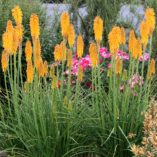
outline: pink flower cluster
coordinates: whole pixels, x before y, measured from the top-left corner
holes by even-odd
[[[72,63],[72,73],[73,75],[77,75],[78,73],[78,71],[79,63],[80,65],[83,69],[84,70],[89,69],[87,68],[91,68],[91,61],[89,55],[86,55],[86,56],[80,59],[80,62],[76,56],[74,58],[73,56]],[[110,52],[108,51],[106,47],[102,47],[101,49],[100,47],[100,54],[101,58],[100,59],[100,63],[104,62],[103,61],[103,59],[110,59],[111,61],[112,56]],[[129,54],[127,54],[127,53],[120,50],[118,50],[116,58],[117,57],[119,57],[125,61],[126,59],[126,61],[129,60],[130,56],[129,58]],[[143,61],[148,61],[150,57],[149,54],[150,53],[144,53],[144,55],[138,60],[142,62]],[[106,66],[109,68],[112,66],[109,64]],[[66,71],[66,74],[68,74],[68,71]]]
[[[80,61],[79,61],[77,57],[74,57],[72,60],[72,73],[73,75],[77,75],[78,73],[79,63],[80,65],[83,69],[84,70],[85,70],[91,67],[91,61],[89,55],[85,55],[87,56],[81,58]]]

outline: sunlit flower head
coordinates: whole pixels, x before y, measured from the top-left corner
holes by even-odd
[[[28,83],[32,83],[33,82],[34,74],[34,69],[32,63],[32,62],[30,59],[27,63],[27,67],[26,71],[27,77],[27,81]]]
[[[8,68],[9,56],[4,50],[2,53],[1,59],[2,71],[5,73],[6,72]]]
[[[16,25],[21,25],[22,23],[22,18],[23,14],[20,7],[18,5],[16,6],[12,9],[12,15],[16,23]]]
[[[62,35],[65,39],[66,38],[68,34],[68,30],[70,23],[70,18],[68,12],[63,12],[61,15],[61,20],[60,18],[61,24],[61,29]]]
[[[145,18],[147,26],[149,30],[149,35],[152,35],[155,29],[156,21],[155,12],[153,8],[147,8],[145,14]]]
[[[26,41],[25,52],[26,60],[27,62],[32,59],[32,45],[30,41],[28,40]]]
[[[84,48],[84,43],[82,35],[79,35],[77,38],[77,54],[78,58],[81,58],[83,54]]]
[[[30,25],[31,35],[33,39],[33,40],[39,38],[40,32],[40,27],[38,15],[37,15],[33,13],[30,18]]]
[[[103,28],[103,20],[98,16],[96,16],[94,20],[94,27],[93,25],[94,29],[95,39],[99,44],[102,40]]]
[[[91,43],[89,48],[89,52],[90,58],[92,65],[92,67],[97,67],[99,60],[98,59],[98,55],[97,48],[95,43]]]
[[[68,30],[68,41],[70,48],[72,48],[74,44],[75,38],[75,32],[73,24],[70,24]]]
[[[114,26],[108,36],[109,45],[111,53],[114,54],[117,52],[120,46],[121,42],[121,31],[120,27]]]

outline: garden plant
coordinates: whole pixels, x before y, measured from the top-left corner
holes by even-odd
[[[143,122],[144,118],[143,113],[147,110],[151,94],[151,88],[155,71],[155,59],[152,58],[152,41],[155,28],[155,14],[153,8],[147,8],[145,12],[145,16],[140,26],[140,36],[137,36],[132,29],[127,40],[125,28],[114,25],[107,36],[109,44],[109,48],[103,46],[102,41],[104,34],[105,22],[97,15],[93,22],[94,39],[90,41],[89,48],[89,52],[84,53],[84,40],[81,34],[76,35],[72,22],[68,13],[63,11],[60,20],[62,42],[56,45],[54,51],[54,63],[50,64],[42,58],[42,52],[40,38],[40,24],[38,15],[34,13],[31,14],[29,25],[31,34],[31,38],[23,43],[23,14],[21,8],[17,5],[11,11],[14,21],[8,20],[6,24],[6,29],[2,35],[2,40],[3,50],[1,59],[1,63],[5,82],[5,90],[1,91],[0,112],[0,149],[10,155],[20,157],[24,156],[29,157],[79,157],[83,156],[108,157],[126,157],[133,156],[137,147],[134,143],[139,145],[143,136]],[[26,71],[23,71],[21,58],[23,51],[24,46],[26,65],[27,63]],[[27,75],[25,80],[23,76],[24,72]]]

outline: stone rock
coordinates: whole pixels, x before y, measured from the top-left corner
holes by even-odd
[[[46,11],[46,15],[48,19],[48,24],[49,26],[53,26],[53,25],[56,21],[56,20],[58,21],[62,12],[65,11],[69,11],[71,7],[71,4],[43,4],[43,7]],[[87,12],[87,8],[85,7],[81,7],[83,8],[80,8],[79,7],[78,12],[81,17],[81,18],[85,18],[88,14]],[[81,24],[81,21],[79,17],[77,17],[77,28],[80,28]]]
[[[144,14],[145,10],[143,5],[123,5],[120,10],[118,15],[117,22],[118,23],[122,23],[126,25],[128,25],[132,27],[133,27],[137,34],[139,31],[140,24],[144,17]]]

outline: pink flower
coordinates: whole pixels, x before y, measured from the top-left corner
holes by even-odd
[[[147,61],[151,58],[150,57],[149,53],[144,53],[144,55],[140,57],[139,61],[141,62],[143,61]]]
[[[117,57],[119,57],[124,60],[129,60],[129,55],[127,53],[120,50],[118,50],[117,55]]]
[[[104,59],[111,58],[111,54],[107,51],[107,48],[103,47],[101,48],[100,49],[100,54]]]
[[[85,71],[88,67],[91,67],[91,61],[89,55],[84,56],[86,57],[81,58],[80,63],[80,64]]]
[[[80,65],[83,69],[84,70],[85,70],[90,67],[91,67],[91,61],[89,55],[86,55],[86,56],[80,59]],[[79,61],[77,57],[73,57],[72,62],[72,74],[74,75],[78,75]]]

